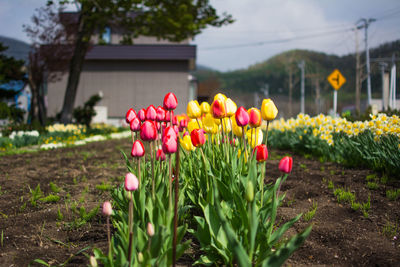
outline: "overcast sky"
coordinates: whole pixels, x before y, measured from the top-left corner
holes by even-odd
[[[230,13],[236,21],[231,25],[218,28],[209,28],[195,38],[193,43],[197,45],[197,63],[222,71],[240,69],[265,60],[278,53],[294,48],[309,49],[340,55],[351,53],[355,51],[355,32],[350,30],[359,18],[374,18],[378,20],[371,24],[369,30],[369,36],[371,47],[376,46],[384,42],[400,39],[400,0],[210,0],[219,13],[226,12]],[[21,26],[28,23],[35,9],[45,4],[47,0],[0,0],[0,35],[11,37],[29,42]],[[360,45],[364,35],[364,31],[359,31]]]

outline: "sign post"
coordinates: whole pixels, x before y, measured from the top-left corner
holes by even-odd
[[[338,69],[335,69],[327,78],[328,81],[335,90],[334,91],[333,108],[335,116],[336,116],[337,112],[337,92],[342,86],[346,81],[345,77],[342,75]]]

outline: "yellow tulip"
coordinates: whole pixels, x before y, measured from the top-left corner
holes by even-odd
[[[264,99],[262,103],[261,109],[261,113],[263,120],[265,120],[270,121],[275,119],[278,113],[278,110],[274,103],[271,99]]]
[[[231,124],[229,120],[229,118],[223,118],[223,129],[225,133],[227,133],[231,132],[232,129]]]
[[[231,117],[232,124],[232,128],[233,132],[236,136],[241,138],[243,134],[243,130],[242,127],[238,126],[234,117],[235,116]]]
[[[194,100],[190,101],[189,102],[187,106],[187,113],[188,117],[193,119],[195,118],[199,118],[201,115],[201,110],[199,105],[197,101],[192,101]]]
[[[196,119],[192,119],[188,122],[188,126],[187,127],[190,134],[194,129],[200,129],[202,126],[202,124],[200,120],[198,122]],[[200,123],[200,128],[199,126]]]
[[[215,120],[212,115],[208,113],[204,118],[203,116],[202,125],[203,123],[203,128],[206,132],[207,133],[216,134],[218,131],[218,126],[215,122]]]
[[[180,139],[180,143],[185,150],[190,152],[195,150],[195,145],[194,147],[191,141],[191,137],[188,135],[187,135],[182,138],[184,139]]]
[[[252,129],[250,128],[246,133],[247,139],[252,148],[253,148],[258,145],[262,144],[263,138],[263,134],[261,129],[260,127],[258,128],[254,128]],[[252,130],[254,129],[254,131]]]
[[[231,116],[235,115],[235,114],[237,110],[237,106],[236,104],[232,99],[228,98],[227,99],[225,103],[226,105],[226,112],[227,116],[231,117]]]
[[[206,114],[210,113],[210,106],[208,102],[202,102],[200,106],[201,110],[201,112],[203,115]]]
[[[224,103],[227,99],[227,98],[224,94],[220,93],[216,94],[214,97],[214,101],[218,99],[222,101]]]

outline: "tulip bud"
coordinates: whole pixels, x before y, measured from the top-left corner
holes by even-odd
[[[125,177],[125,190],[128,191],[134,191],[138,189],[139,183],[138,179],[137,178],[134,174],[130,173],[127,173]]]
[[[274,103],[271,99],[264,99],[262,103],[261,110],[262,118],[265,120],[270,121],[276,118],[277,114],[278,114],[278,110]]]
[[[131,131],[136,132],[140,130],[141,123],[138,117],[135,117],[130,123],[130,127]]]
[[[198,118],[201,116],[201,109],[197,101],[193,101],[189,101],[187,107],[187,113],[188,117],[193,119]]]
[[[147,232],[148,236],[152,237],[152,235],[153,237],[155,233],[154,228],[152,224],[152,223],[149,222],[147,225]]]
[[[205,141],[204,129],[194,129],[191,133],[191,138],[192,144],[196,147],[198,147],[204,145]]]
[[[143,263],[144,259],[143,253],[141,252],[139,252],[138,255],[138,261],[139,263]]]
[[[188,123],[187,119],[181,119],[179,122],[179,132],[183,132],[186,127],[187,129]]]
[[[178,104],[177,98],[176,98],[175,94],[174,94],[170,92],[169,94],[168,92],[164,98],[164,100],[163,105],[166,110],[172,110],[176,109],[176,108]]]
[[[157,136],[157,133],[156,126],[154,122],[154,121],[147,120],[141,125],[140,132],[140,136],[143,141],[151,141],[156,140]]]
[[[146,120],[150,120],[155,121],[157,117],[157,113],[156,108],[152,105],[150,105],[146,110]]]
[[[157,113],[156,117],[156,121],[159,122],[164,121],[165,119],[166,114],[166,110],[163,107],[159,106],[158,105],[156,112]]]
[[[216,99],[212,104],[211,108],[213,117],[219,119],[224,118],[226,115],[226,109],[225,102],[219,99]]]
[[[109,201],[105,201],[103,204],[102,209],[103,214],[107,216],[111,216],[112,214],[112,206],[110,202]]]
[[[250,116],[246,109],[242,106],[238,108],[235,114],[235,120],[238,126],[242,127],[246,126],[249,122],[250,118]]]
[[[279,170],[282,172],[287,173],[287,174],[291,172],[292,168],[292,164],[293,160],[292,157],[284,156],[286,157],[282,158],[279,164]]]
[[[131,152],[131,156],[134,157],[143,157],[145,153],[145,150],[143,144],[140,140],[136,140],[133,144]]]
[[[232,100],[233,99],[227,98],[226,103],[226,112],[227,116],[231,117],[231,116],[235,115],[236,110],[237,112],[237,107],[236,103]]]
[[[246,187],[246,199],[248,202],[252,202],[254,198],[254,187],[253,183],[249,180]]]
[[[156,160],[163,161],[166,159],[166,156],[161,148],[157,150],[156,155]]]
[[[146,110],[143,108],[139,110],[138,115],[139,118],[141,122],[144,122],[146,119]]]
[[[255,147],[254,152],[256,152],[256,160],[259,162],[263,162],[267,160],[268,156],[268,151],[266,146],[264,145],[266,144],[262,144]]]
[[[210,113],[210,107],[209,103],[205,102],[202,102],[200,106],[202,115]]]
[[[255,128],[260,126],[261,124],[261,111],[256,108],[252,108],[248,110],[249,116],[249,123],[250,127]]]
[[[98,264],[96,258],[94,256],[90,256],[90,266],[93,267],[98,267]]]
[[[130,123],[133,119],[137,117],[137,115],[134,109],[132,108],[131,108],[127,111],[126,116],[126,121],[129,125]]]

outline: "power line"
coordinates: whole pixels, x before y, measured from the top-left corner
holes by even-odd
[[[292,41],[311,38],[314,38],[328,35],[341,33],[346,32],[352,30],[352,28],[348,28],[346,29],[333,31],[316,34],[312,34],[294,37],[288,38],[279,39],[256,42],[244,44],[240,44],[227,46],[220,46],[208,47],[200,48],[200,50],[214,50],[225,49],[238,48],[255,46],[259,46],[267,44],[280,43],[290,42]]]

